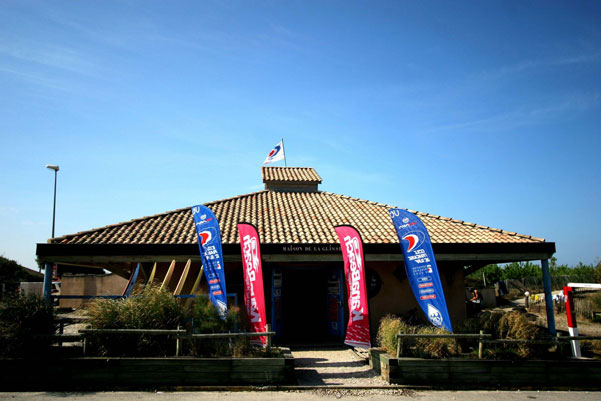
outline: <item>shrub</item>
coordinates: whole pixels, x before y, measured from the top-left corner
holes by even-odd
[[[525,315],[519,312],[511,312],[502,316],[499,321],[498,330],[498,338],[534,340],[540,337],[541,329],[526,319]],[[523,344],[515,345],[518,355],[525,358],[534,356],[541,347],[535,345]]]
[[[25,297],[19,296],[11,296],[0,300],[0,355],[18,357],[41,356],[50,350],[52,340],[50,336],[55,333],[56,329],[54,310],[52,306],[36,295],[30,295]]]
[[[227,319],[223,320],[214,306],[210,301],[208,297],[200,297],[195,299],[194,305],[190,317],[191,328],[194,333],[224,333],[236,331],[239,324],[239,310],[237,307],[228,309]],[[245,355],[251,353],[251,347],[248,339],[240,339],[236,340],[226,339],[197,339],[186,342],[187,353],[191,355],[200,356],[217,356],[232,355],[235,349],[238,355]]]
[[[455,340],[448,338],[419,338],[416,342],[416,356],[424,358],[447,358],[457,354],[458,350],[455,345]],[[449,334],[449,332],[443,329],[431,326],[427,326],[423,327],[419,327],[417,331],[418,334]]]
[[[377,337],[378,345],[391,355],[396,356],[398,342],[396,336],[398,334],[449,334],[446,330],[430,326],[411,326],[401,319],[392,315],[388,315],[381,319]],[[416,339],[404,338],[400,338],[400,355],[427,358],[445,358],[456,354],[454,340],[442,338],[420,338]]]
[[[408,334],[412,332],[412,326],[407,325],[403,320],[393,315],[385,315],[380,321],[377,336],[377,341],[380,347],[382,348],[391,355],[396,355],[397,347],[397,342],[396,335],[400,333]],[[401,353],[404,354],[408,345],[407,339],[401,339]]]
[[[92,329],[175,329],[183,322],[182,309],[178,300],[168,292],[157,287],[148,287],[133,296],[122,300],[98,299],[89,304],[86,312]],[[175,342],[167,336],[162,335],[134,334],[109,335],[97,334],[90,337],[90,349],[94,350],[101,355],[122,356],[173,355],[175,350]]]

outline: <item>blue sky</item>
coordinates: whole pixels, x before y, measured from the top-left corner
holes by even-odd
[[[44,168],[45,164],[59,164],[56,234],[61,235],[262,189],[260,167],[269,150],[284,136],[288,165],[314,167],[324,179],[320,189],[545,238],[556,243],[559,263],[593,263],[601,254],[601,160],[601,3],[597,1],[567,2],[539,1],[469,2],[249,1],[3,1],[0,10],[0,253],[35,269],[35,243],[45,242],[51,233],[53,172]]]

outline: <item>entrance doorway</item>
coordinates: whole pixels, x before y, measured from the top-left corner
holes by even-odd
[[[339,330],[342,326],[342,312],[342,301],[337,298],[342,296],[341,281],[336,279],[338,275],[338,269],[319,267],[300,267],[298,268],[286,268],[277,273],[281,279],[281,321],[273,327],[281,327],[281,340],[285,343],[313,343],[338,341],[341,337]],[[337,291],[332,291],[337,287],[341,287]]]

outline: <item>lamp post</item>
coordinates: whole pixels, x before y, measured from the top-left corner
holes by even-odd
[[[52,267],[51,263],[46,263],[45,268],[43,288],[43,297],[48,303],[52,303],[51,295],[52,283]],[[54,170],[55,174],[54,187],[53,217],[52,226],[52,239],[55,235],[55,220],[56,200],[57,174],[59,170],[59,165],[46,165],[46,168]]]
[[[59,166],[57,165],[46,165],[46,168],[53,170],[54,170],[55,174],[54,189],[54,194],[53,211],[52,232],[52,238],[54,238],[55,234],[55,218],[56,202],[56,198],[57,178],[57,174],[59,170]]]

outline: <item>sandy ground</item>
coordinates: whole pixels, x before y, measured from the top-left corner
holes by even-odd
[[[292,349],[292,353],[295,359],[295,370],[298,384],[302,386],[342,386],[381,387],[379,386],[393,387],[380,378],[374,371],[370,369],[367,358],[367,354],[363,355],[356,353],[350,349],[344,348],[331,348],[329,349],[320,348],[316,349]]]
[[[253,391],[231,392],[225,391],[203,392],[122,392],[70,393],[35,392],[11,393],[0,393],[0,400],[29,401],[61,400],[68,399],[75,401],[83,400],[90,401],[141,400],[179,401],[196,400],[225,400],[229,399],[242,401],[253,400],[278,401],[290,400],[307,401],[316,401],[324,399],[374,400],[372,401],[387,400],[444,401],[529,401],[533,400],[544,401],[598,401],[601,396],[600,392],[579,392],[517,391],[445,391],[381,390],[347,390],[342,389],[331,392],[320,390],[296,391]]]
[[[577,324],[579,335],[590,336],[601,336],[601,323],[595,323],[579,318],[577,320]],[[545,304],[542,300],[540,303],[533,305],[528,309],[528,313],[535,315],[537,324],[543,327],[547,327],[547,318]],[[556,308],[554,311],[556,330],[568,331],[566,312],[564,310],[558,313]],[[503,309],[510,309],[517,306],[524,307],[524,299],[517,299],[512,301],[512,305],[508,308]],[[540,299],[544,299],[544,294],[538,294]],[[553,295],[562,291],[552,291]]]

